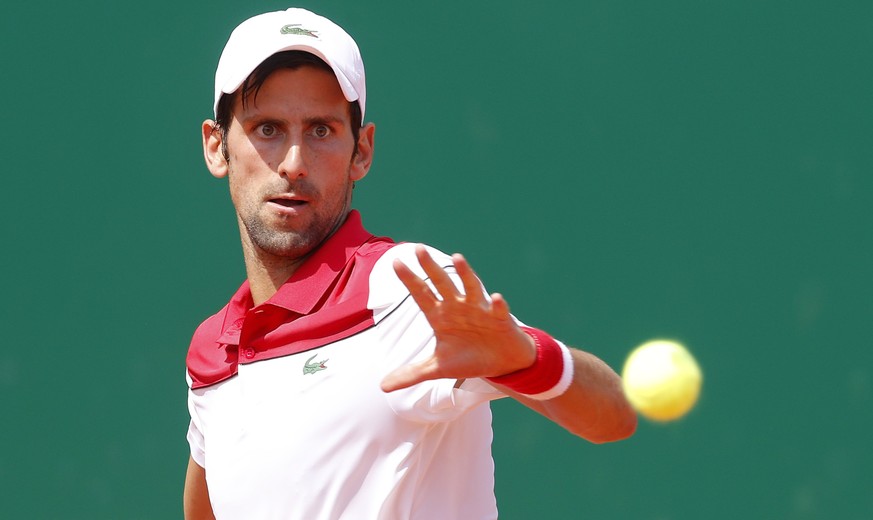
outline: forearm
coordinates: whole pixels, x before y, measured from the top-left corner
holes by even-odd
[[[626,399],[622,388],[620,376],[601,360],[592,354],[576,349],[570,349],[574,364],[574,374],[573,381],[567,391],[555,398],[543,401],[533,400],[512,391],[504,387],[500,387],[504,392],[558,424],[572,433],[595,443],[603,443],[621,440],[633,434],[637,424],[637,416]]]

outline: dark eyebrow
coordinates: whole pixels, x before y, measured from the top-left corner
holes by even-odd
[[[286,122],[281,118],[272,117],[266,114],[254,113],[238,119],[245,126],[252,123],[272,123],[283,124]],[[344,118],[333,116],[311,116],[303,118],[303,123],[307,126],[311,126],[315,124],[325,124],[342,126],[345,122]]]
[[[243,125],[248,125],[254,123],[262,124],[267,123],[281,124],[282,120],[278,118],[272,117],[266,114],[256,112],[249,114],[245,115],[242,117],[238,117],[239,122]]]
[[[311,117],[304,118],[304,123],[308,126],[315,124],[324,124],[341,125],[345,123],[344,119],[340,117],[330,116],[313,116]]]

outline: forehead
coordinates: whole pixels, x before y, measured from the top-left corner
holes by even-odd
[[[303,112],[334,111],[347,113],[349,104],[346,100],[337,80],[332,71],[309,65],[303,65],[298,67],[277,69],[256,83],[248,82],[236,92],[233,107],[234,113],[238,114],[278,110]]]

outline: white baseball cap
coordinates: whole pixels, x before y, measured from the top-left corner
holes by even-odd
[[[214,111],[217,115],[218,102],[222,95],[235,92],[255,69],[266,59],[281,51],[298,50],[310,53],[325,61],[333,70],[346,100],[359,102],[363,122],[366,94],[364,65],[357,45],[350,35],[332,21],[301,8],[291,8],[284,11],[269,12],[252,17],[240,24],[231,34],[219,60],[215,77]]]

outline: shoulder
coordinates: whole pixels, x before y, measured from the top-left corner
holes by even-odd
[[[368,307],[375,310],[387,308],[405,299],[409,294],[408,290],[396,275],[393,265],[397,259],[410,267],[419,276],[425,279],[426,275],[415,257],[415,247],[419,244],[403,242],[398,244],[381,254],[372,267],[369,278],[370,287]],[[435,248],[425,245],[431,257],[448,271],[454,272],[451,256]]]
[[[231,377],[235,372],[235,363],[229,362],[230,358],[225,350],[221,348],[217,340],[221,336],[227,311],[227,305],[222,310],[203,321],[196,329],[190,343],[186,358],[187,373],[190,387],[195,388],[212,384]]]
[[[453,264],[451,256],[431,246],[425,244],[409,243],[400,243],[385,253],[379,260],[374,267],[374,272],[383,273],[387,271],[393,272],[393,265],[395,260],[399,260],[408,266],[418,275],[422,277],[426,276],[415,255],[415,248],[419,245],[424,245],[430,255],[439,265],[448,270],[454,270]],[[396,276],[390,276],[396,280]]]
[[[224,321],[227,311],[227,305],[218,312],[202,321],[198,327],[194,331],[191,341],[192,346],[197,344],[208,343],[214,344],[216,339],[222,334]]]

